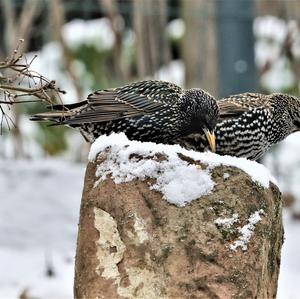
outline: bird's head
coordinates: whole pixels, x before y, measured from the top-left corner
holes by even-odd
[[[276,94],[272,94],[272,96],[275,100],[275,103],[274,108],[277,113],[279,121],[278,121],[281,125],[283,130],[283,134],[282,139],[286,137],[290,134],[295,132],[300,131],[300,99],[294,96],[289,95],[285,94],[278,93]]]
[[[186,93],[192,104],[190,108],[192,115],[192,121],[189,130],[193,133],[204,133],[211,149],[214,153],[216,150],[216,143],[214,131],[218,120],[219,114],[219,108],[216,99],[208,93],[201,89],[191,89]]]
[[[296,131],[300,131],[300,99],[294,96],[290,96],[289,98],[289,102],[290,102],[288,106],[290,116],[292,124],[292,128],[294,132]]]

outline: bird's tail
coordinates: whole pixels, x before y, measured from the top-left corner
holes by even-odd
[[[64,124],[66,119],[73,114],[69,111],[62,111],[60,112],[48,112],[36,114],[31,117],[30,120],[35,121],[48,121],[53,123],[53,125]]]
[[[47,107],[47,108],[52,110],[56,110],[57,111],[46,112],[33,115],[30,119],[30,120],[35,121],[45,121],[54,123],[51,125],[61,125],[66,124],[66,122],[70,117],[74,115],[74,109],[81,107],[86,102],[78,102],[78,103],[62,105],[52,105]]]

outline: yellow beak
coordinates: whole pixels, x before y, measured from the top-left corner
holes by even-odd
[[[205,129],[203,130],[205,134],[207,139],[212,152],[215,152],[216,150],[216,140],[214,132],[211,133],[208,129]]]

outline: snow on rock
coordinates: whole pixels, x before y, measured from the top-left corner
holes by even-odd
[[[214,167],[222,165],[227,166],[231,166],[239,168],[245,172],[251,177],[253,181],[259,183],[263,187],[268,188],[270,181],[276,185],[277,185],[277,181],[266,167],[261,164],[254,161],[249,160],[245,158],[239,158],[231,156],[223,156],[215,154],[210,152],[202,153],[194,152],[190,152],[193,159],[198,160],[209,165],[209,167]]]
[[[97,153],[103,151],[108,147],[110,147],[107,158],[98,166],[96,174],[100,179],[98,181],[104,181],[109,174],[117,184],[124,182],[128,182],[137,179],[144,180],[148,178],[156,178],[156,183],[151,185],[149,188],[162,192],[166,200],[178,206],[183,206],[193,200],[210,193],[214,186],[214,182],[212,180],[209,172],[187,162],[179,158],[177,153],[180,147],[157,144],[147,142],[129,141],[124,134],[113,134],[109,136],[101,136],[93,145],[91,149],[89,159],[94,160]],[[154,155],[157,153],[164,153],[167,158],[161,161]],[[137,155],[142,157],[142,159],[136,158],[131,158],[132,155]],[[153,157],[151,160],[147,157]]]
[[[225,172],[223,175],[223,179],[226,180],[230,177],[229,173]]]
[[[227,229],[232,227],[233,224],[239,221],[238,219],[239,215],[236,213],[235,213],[231,216],[233,217],[225,218],[220,218],[220,217],[215,220],[214,222],[216,225]]]
[[[238,167],[250,175],[254,181],[260,184],[264,187],[269,187],[270,180],[275,182],[275,180],[264,166],[255,162],[246,159],[227,156],[220,156],[209,152],[203,153],[185,150],[178,145],[169,145],[157,144],[149,142],[129,141],[125,134],[121,133],[108,136],[101,136],[92,145],[89,156],[90,161],[95,160],[97,154],[106,150],[108,155],[103,163],[98,166],[96,174],[99,178],[99,182],[104,180],[110,175],[116,183],[128,182],[137,179],[144,180],[148,178],[155,178],[157,182],[150,187],[153,189],[162,192],[166,200],[178,206],[183,206],[193,200],[210,193],[214,186],[210,173],[214,167],[222,165]],[[208,168],[204,170],[179,158],[178,152],[197,161],[208,164]],[[167,158],[162,160],[154,154],[163,153]],[[134,158],[135,155],[142,158]]]
[[[243,251],[247,250],[247,244],[248,244],[255,229],[256,224],[262,220],[261,215],[265,214],[264,213],[264,212],[261,208],[260,210],[256,211],[252,214],[250,216],[247,224],[240,228],[239,229],[240,236],[239,237],[234,243],[229,246],[230,249],[234,251],[240,246]]]

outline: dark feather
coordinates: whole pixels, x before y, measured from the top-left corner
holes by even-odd
[[[255,108],[262,107],[266,107],[266,98],[267,96],[261,94],[253,93],[246,93],[242,94],[239,94],[231,96],[224,98],[217,102],[220,110],[220,120],[221,120],[234,117],[238,117],[242,115],[242,114]]]
[[[87,109],[82,110],[79,114],[74,114],[74,116],[67,119],[62,123],[71,125],[75,124],[98,122],[104,122],[121,119],[129,117],[136,117],[157,112],[161,112],[169,107],[171,103],[177,101],[182,92],[181,88],[173,84],[160,81],[145,81],[143,88],[139,90],[140,82],[132,84],[130,90],[127,86],[108,90],[98,91],[89,95],[87,102]]]

